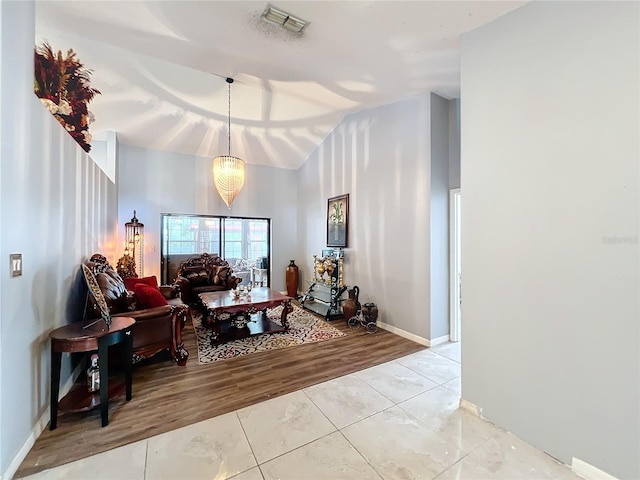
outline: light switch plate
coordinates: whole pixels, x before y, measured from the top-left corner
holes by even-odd
[[[10,254],[10,267],[11,277],[22,276],[22,254]]]

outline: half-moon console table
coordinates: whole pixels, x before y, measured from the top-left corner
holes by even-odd
[[[131,330],[136,321],[132,318],[126,317],[112,317],[112,322],[108,328],[103,319],[88,328],[83,328],[81,323],[72,323],[53,330],[50,334],[51,342],[51,377],[50,430],[54,430],[57,426],[57,422],[61,361],[63,352],[72,353],[97,351],[100,376],[100,387],[99,392],[89,392],[86,386],[75,387],[60,402],[60,409],[70,411],[85,411],[100,406],[101,419],[103,427],[108,425],[108,399],[121,394],[126,388],[126,401],[130,400],[132,396],[132,354],[133,346]],[[124,341],[123,358],[125,381],[115,382],[109,386],[108,377],[108,347]]]

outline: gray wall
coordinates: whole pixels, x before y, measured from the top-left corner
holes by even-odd
[[[303,280],[309,280],[312,274],[312,254],[320,254],[326,243],[326,210],[328,197],[350,193],[349,246],[345,252],[345,283],[360,286],[360,302],[374,301],[380,309],[380,321],[423,340],[433,338],[431,326],[430,276],[431,260],[431,131],[431,94],[427,94],[347,116],[326,139],[299,170],[298,262]],[[443,155],[446,163],[446,145],[435,148]]]
[[[285,269],[290,259],[295,257],[297,228],[296,204],[297,194],[296,171],[246,164],[245,185],[229,209],[215,189],[212,172],[212,158],[208,158],[120,145],[118,149],[118,179],[120,240],[118,246],[123,244],[124,224],[131,219],[134,209],[137,213],[137,217],[145,226],[145,242],[144,275],[156,275],[160,280],[160,213],[243,216],[270,218],[272,234],[272,256],[271,261],[272,287],[278,290],[284,290]],[[122,248],[118,248],[118,255],[122,255]]]
[[[2,223],[0,234],[0,408],[0,474],[7,479],[13,474],[48,420],[50,357],[48,334],[52,329],[79,318],[78,305],[85,306],[81,294],[82,278],[79,272],[80,263],[97,250],[112,258],[115,245],[116,207],[117,200],[115,186],[46,110],[33,92],[34,2],[4,2],[0,4],[1,55],[0,60],[0,140],[1,144],[0,181],[0,216]],[[10,253],[23,253],[23,276],[11,278],[9,270]],[[70,380],[71,368],[69,358],[65,355],[63,359],[62,384]]]
[[[532,2],[462,37],[462,155],[464,292],[462,396],[482,408],[487,418],[568,464],[574,456],[619,478],[639,479],[640,424],[639,235],[640,204],[639,191],[640,71],[639,4],[635,2]]]
[[[431,94],[431,133],[430,222],[430,248],[431,252],[430,287],[431,293],[430,340],[449,335],[449,213],[448,209],[449,197],[449,102],[436,94]]]

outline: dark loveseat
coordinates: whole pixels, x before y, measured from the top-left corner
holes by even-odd
[[[177,272],[175,283],[180,289],[182,299],[185,303],[194,304],[198,302],[198,294],[208,292],[228,290],[235,289],[242,279],[235,276],[229,264],[223,259],[217,255],[213,255],[206,253],[191,257],[187,260],[182,262]]]
[[[111,316],[122,316],[135,318],[136,322],[133,328],[133,348],[135,361],[150,357],[163,350],[169,349],[172,357],[178,365],[186,365],[188,353],[182,340],[182,331],[186,322],[191,316],[190,309],[177,295],[177,289],[158,287],[155,277],[122,279],[103,255],[95,254],[85,264],[93,273],[110,309]],[[99,307],[92,301],[93,318],[100,317]]]

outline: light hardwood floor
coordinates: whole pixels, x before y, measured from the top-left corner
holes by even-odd
[[[99,409],[84,413],[61,414],[58,419],[58,427],[55,431],[44,430],[16,473],[15,479],[25,476],[229,412],[247,406],[413,353],[426,347],[380,329],[374,334],[367,334],[363,328],[351,329],[338,319],[332,325],[345,332],[347,336],[326,341],[239,357],[206,365],[198,365],[196,340],[192,324],[188,321],[184,333],[185,346],[191,353],[186,367],[177,366],[167,357],[158,356],[156,361],[135,367],[133,378],[133,399],[128,403],[123,398],[112,400],[109,405],[109,425],[101,429]]]

